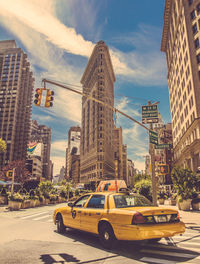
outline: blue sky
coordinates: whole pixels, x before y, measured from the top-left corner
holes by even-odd
[[[165,123],[170,122],[170,114],[165,55],[160,50],[163,22],[164,0],[156,0],[152,1],[146,0],[70,0],[0,0],[0,40],[15,39],[18,46],[27,53],[35,79],[35,89],[41,86],[42,79],[46,78],[68,84],[77,85],[81,90],[80,81],[94,46],[100,40],[104,40],[109,48],[116,78],[115,87],[115,107],[128,114],[137,120],[141,122],[141,106],[146,105],[148,100],[160,102],[158,108]],[[68,129],[72,126],[81,124],[81,100],[80,96],[57,87],[48,86],[48,88],[53,89],[55,93],[54,100],[54,107],[50,109],[40,108],[33,106],[32,119],[38,120],[39,124],[44,124],[52,128],[52,137],[51,158],[54,163],[54,176],[64,164]],[[116,125],[123,127],[123,141],[128,147],[128,157],[133,160],[138,169],[144,169],[144,157],[148,152],[148,134],[143,128],[122,116],[118,115]]]

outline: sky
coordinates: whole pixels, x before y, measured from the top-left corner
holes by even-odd
[[[100,0],[5,0],[0,0],[0,40],[9,40],[14,39],[19,47],[27,54],[35,79],[34,89],[42,87],[41,80],[45,78],[73,86],[81,91],[80,81],[95,44],[100,40],[104,40],[109,49],[116,79],[114,86],[115,107],[141,122],[141,106],[147,105],[148,101],[159,102],[158,109],[165,124],[171,122],[167,81],[166,61],[164,53],[160,51],[163,26],[164,0]],[[32,119],[37,120],[40,125],[45,125],[51,128],[52,132],[51,159],[54,164],[54,175],[58,174],[60,169],[65,163],[65,150],[67,146],[68,131],[71,126],[81,125],[81,96],[56,86],[48,85],[47,87],[55,92],[53,108],[36,107],[33,103],[32,112]],[[147,131],[136,123],[124,117],[117,113],[116,126],[123,128],[123,143],[128,145],[128,158],[132,159],[136,168],[140,170],[144,169],[145,155],[148,155],[149,140]]]

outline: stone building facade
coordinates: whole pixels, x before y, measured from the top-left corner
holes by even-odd
[[[6,40],[4,41],[0,41],[0,137],[6,142],[7,148],[6,152],[0,154],[0,167],[6,166],[9,162],[17,160],[25,160],[27,155],[27,147],[29,139],[31,115],[32,109],[32,100],[34,81],[33,75],[30,69],[30,64],[27,59],[27,55],[19,48],[17,46],[15,40]]]
[[[167,73],[168,82],[170,103],[172,123],[172,130],[174,153],[174,165],[178,165],[192,169],[195,172],[200,165],[200,106],[199,102],[200,98],[200,20],[200,1],[194,0],[165,0],[164,22],[161,47],[161,51],[165,52],[166,56],[167,67],[168,75]]]
[[[114,122],[112,109],[85,97],[82,98],[82,122],[81,145],[80,182],[87,182],[96,181],[104,179],[114,179],[115,175],[114,154],[113,140]],[[83,92],[113,107],[114,105],[114,87],[115,77],[109,52],[109,49],[103,41],[99,41],[95,46],[86,68],[81,81],[83,88]]]

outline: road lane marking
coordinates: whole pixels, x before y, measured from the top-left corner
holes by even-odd
[[[171,252],[163,251],[153,250],[143,249],[139,251],[143,253],[148,253],[162,255],[172,256],[173,253],[173,257],[176,256],[176,257],[187,258],[194,258],[198,256],[198,253],[194,255],[195,254],[189,254],[181,252],[182,253],[175,252]]]
[[[34,220],[38,220],[46,218],[49,218],[49,215],[45,215],[45,216],[38,217],[33,219]]]
[[[37,213],[30,215],[22,217],[21,218],[21,219],[25,219],[29,218],[40,215],[48,213],[46,212],[39,212],[41,213]]]

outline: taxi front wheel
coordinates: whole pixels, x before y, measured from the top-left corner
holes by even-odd
[[[112,228],[109,224],[105,223],[101,225],[99,229],[99,235],[100,241],[103,246],[104,247],[108,249],[109,249],[115,246],[115,245],[117,241],[116,237],[115,236]]]
[[[57,217],[56,221],[57,227],[57,232],[60,233],[64,233],[66,228],[63,223],[62,215],[59,214]]]

